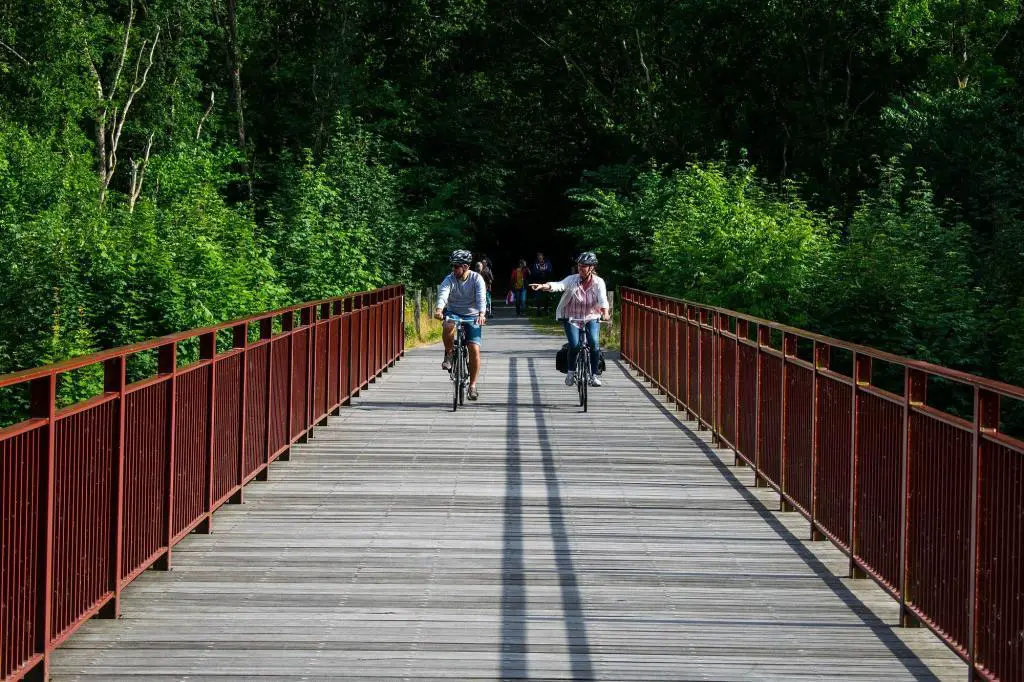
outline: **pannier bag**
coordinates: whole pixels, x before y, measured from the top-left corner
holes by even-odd
[[[556,370],[564,374],[568,373],[568,356],[569,344],[566,342],[556,354]],[[603,373],[606,368],[603,352],[599,352],[599,373]]]

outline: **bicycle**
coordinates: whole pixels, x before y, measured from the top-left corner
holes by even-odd
[[[588,391],[593,375],[591,363],[591,353],[598,350],[591,350],[589,336],[586,332],[586,321],[572,318],[568,318],[568,323],[577,327],[580,331],[580,345],[576,353],[573,382],[577,387],[579,398],[579,403],[584,412],[588,412]],[[605,320],[599,323],[606,324]]]
[[[450,378],[453,383],[453,393],[452,412],[457,411],[458,407],[464,404],[466,390],[469,384],[468,351],[464,326],[467,322],[457,317],[446,315],[444,320],[454,322],[456,329],[456,336],[452,351],[452,364],[449,372]]]

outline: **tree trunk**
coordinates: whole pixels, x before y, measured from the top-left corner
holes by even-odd
[[[228,50],[233,89],[236,107],[239,147],[244,152],[246,148],[246,135],[240,71],[241,67],[241,58],[237,35],[237,21],[236,0],[227,0],[227,22]]]
[[[98,170],[100,193],[100,204],[104,203],[107,185],[107,161],[106,138],[106,109],[96,119],[96,139],[98,160]]]

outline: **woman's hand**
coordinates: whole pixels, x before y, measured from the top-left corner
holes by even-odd
[[[549,289],[547,284],[539,284],[533,283],[528,285],[532,291],[545,290]]]

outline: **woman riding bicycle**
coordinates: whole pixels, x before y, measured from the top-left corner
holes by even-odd
[[[466,333],[466,340],[469,350],[469,364],[470,381],[468,396],[469,400],[477,400],[478,394],[476,383],[480,367],[480,347],[482,339],[481,327],[486,321],[486,287],[483,277],[470,269],[472,254],[468,251],[459,249],[453,252],[449,258],[452,272],[441,282],[438,292],[434,315],[436,319],[459,318]],[[443,339],[445,354],[441,369],[450,370],[452,366],[452,356],[455,339],[455,322],[445,321],[443,328]]]
[[[565,382],[567,386],[573,386],[576,355],[582,341],[580,330],[574,322],[579,321],[583,323],[592,351],[590,356],[592,376],[590,386],[602,386],[598,377],[600,357],[599,350],[599,322],[609,320],[609,306],[605,281],[594,273],[598,261],[594,252],[583,252],[576,260],[579,274],[573,274],[558,282],[529,285],[532,290],[563,292],[555,313],[555,318],[562,321],[569,344],[568,365],[569,369]]]

